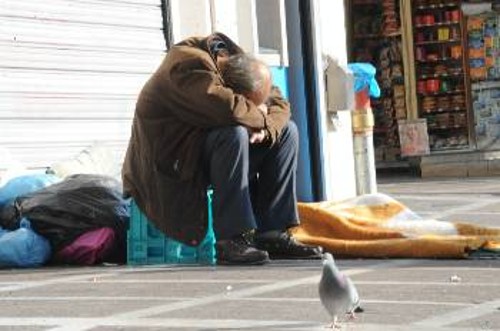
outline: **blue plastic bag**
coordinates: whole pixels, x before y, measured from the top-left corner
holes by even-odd
[[[0,188],[0,209],[9,202],[20,196],[37,191],[50,185],[60,182],[62,179],[54,175],[48,174],[33,174],[29,175],[26,175],[13,178],[7,182],[4,186]]]
[[[356,93],[364,89],[368,88],[369,92],[369,95],[376,98],[380,97],[381,92],[378,84],[375,78],[376,72],[376,68],[372,64],[368,63],[349,63],[348,68],[353,72],[354,78],[354,89]]]
[[[51,247],[49,241],[38,234],[31,229],[31,225],[28,219],[23,218],[20,223],[20,228],[13,231],[8,231],[0,228],[0,267],[37,267],[42,265],[48,261],[51,256]]]

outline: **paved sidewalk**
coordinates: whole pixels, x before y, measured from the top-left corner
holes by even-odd
[[[44,268],[29,270],[0,270],[0,330],[105,330],[324,330],[330,321],[318,300],[317,285],[321,270],[321,261],[273,261],[270,265],[258,267],[207,267],[155,266],[134,268],[123,266],[103,266],[91,268]],[[352,277],[359,290],[365,310],[357,319],[341,326],[346,330],[500,330],[500,260],[463,260],[347,259],[338,261],[339,267]],[[500,178],[441,180],[437,181],[402,178],[379,179],[379,191],[390,195],[401,201],[420,214],[439,218],[500,227]]]

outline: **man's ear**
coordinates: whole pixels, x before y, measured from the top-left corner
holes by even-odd
[[[258,89],[258,90],[246,93],[245,96],[256,105],[259,105],[265,103],[266,99],[268,98],[261,89]]]
[[[223,72],[224,70],[224,68],[229,58],[229,57],[228,53],[221,53],[221,52],[217,55],[216,60],[216,64],[220,71]]]

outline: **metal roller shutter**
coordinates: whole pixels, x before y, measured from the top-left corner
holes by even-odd
[[[161,0],[3,0],[0,9],[0,147],[8,148],[15,158],[31,168],[45,167],[55,162],[75,155],[84,148],[96,142],[102,142],[111,147],[118,154],[123,153],[129,138],[131,121],[137,96],[142,86],[160,62],[166,49],[163,29]]]

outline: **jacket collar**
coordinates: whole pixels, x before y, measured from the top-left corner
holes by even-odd
[[[239,46],[227,36],[224,34],[219,32],[215,32],[207,37],[204,41],[204,47],[211,55],[211,56],[215,58],[218,52],[222,50],[226,50],[230,55],[244,53],[243,49]]]

